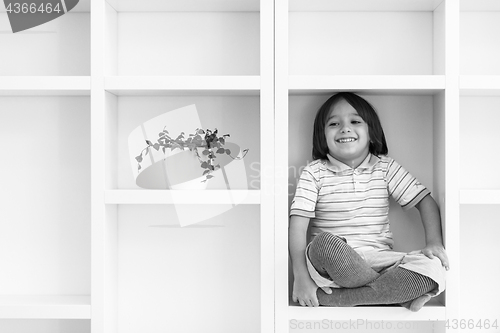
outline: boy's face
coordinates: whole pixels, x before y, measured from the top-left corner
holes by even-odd
[[[354,168],[360,165],[369,153],[369,144],[370,140],[368,126],[354,108],[346,101],[342,99],[335,104],[331,109],[325,127],[325,136],[330,155],[340,161]]]

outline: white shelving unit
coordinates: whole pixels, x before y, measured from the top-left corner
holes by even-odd
[[[2,204],[0,211],[0,265],[9,273],[0,275],[0,331],[40,333],[76,332],[113,333],[170,331],[187,332],[292,332],[290,321],[352,320],[440,322],[450,319],[497,319],[498,307],[489,299],[499,299],[498,290],[486,287],[497,283],[500,267],[483,254],[500,252],[496,239],[500,199],[500,178],[486,171],[500,163],[494,148],[500,141],[496,125],[500,108],[500,6],[497,0],[241,0],[144,0],[81,0],[72,12],[26,32],[11,35],[6,12],[0,12],[0,43],[9,47],[0,64],[0,146],[8,157],[3,165]],[[367,98],[379,112],[389,144],[389,153],[430,188],[441,209],[447,250],[451,262],[446,291],[415,314],[396,306],[303,309],[290,301],[291,278],[288,259],[288,210],[300,170],[310,159],[310,139],[315,111],[329,96],[338,91],[353,91]],[[214,189],[202,191],[146,190],[136,186],[129,159],[127,140],[130,131],[156,115],[195,103],[204,128],[218,127],[249,152],[244,161],[247,172],[246,188]],[[423,245],[423,232],[416,209],[405,214],[394,204],[390,216],[398,250],[413,250]],[[232,208],[196,228],[179,228],[179,208],[197,213],[226,205]],[[479,264],[484,273],[484,283],[477,287],[475,269]]]

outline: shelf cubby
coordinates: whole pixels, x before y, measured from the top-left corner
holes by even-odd
[[[205,129],[218,129],[220,134],[231,134],[227,141],[236,143],[242,149],[250,149],[243,160],[247,174],[246,185],[242,184],[237,185],[231,190],[260,190],[260,99],[258,90],[247,90],[248,94],[237,94],[238,90],[220,91],[205,90],[205,96],[196,88],[171,95],[172,91],[165,89],[154,95],[152,91],[147,90],[125,89],[115,85],[116,90],[110,87],[110,92],[106,92],[106,114],[108,126],[107,136],[108,154],[107,163],[108,167],[107,190],[125,189],[132,190],[142,190],[136,185],[134,172],[138,172],[134,157],[141,152],[129,152],[128,137],[132,131],[149,120],[175,110],[194,104],[196,108],[196,113],[187,115],[187,121],[194,124],[192,129],[185,129],[186,136],[195,131],[198,126]],[[173,138],[179,135],[169,124],[159,123],[151,126],[158,126],[155,134],[162,131],[165,126]],[[148,139],[155,142],[157,136]],[[200,178],[203,171],[200,167]]]
[[[149,332],[158,331],[250,332],[259,331],[261,320],[261,272],[260,207],[256,205],[240,205],[202,224],[181,228],[175,223],[175,205],[113,205],[107,204],[109,236],[107,246],[108,255],[107,275],[112,295],[108,309],[118,315],[109,319],[109,327],[114,327],[120,333],[143,331]],[[198,319],[185,321],[186,311]],[[239,305],[227,307],[227,303]]]
[[[494,173],[484,172],[480,170],[496,165],[500,162],[499,156],[495,152],[495,148],[500,141],[500,134],[495,125],[495,121],[489,121],[496,118],[500,113],[500,95],[482,95],[478,96],[462,95],[460,98],[460,186],[461,190],[500,190],[500,177]],[[485,92],[481,90],[475,90],[478,93]]]
[[[500,295],[500,290],[494,287],[500,273],[500,263],[496,260],[491,260],[491,255],[500,252],[500,244],[497,239],[498,229],[498,217],[500,213],[500,205],[489,205],[479,204],[477,205],[462,205],[460,209],[461,251],[460,283],[461,287],[461,309],[462,313],[467,314],[467,319],[477,322],[481,319],[482,323],[488,320],[491,324],[495,321],[498,326],[498,306],[495,301]],[[482,274],[482,282],[473,288],[470,287],[476,279],[477,270],[473,267],[480,267]],[[477,327],[472,328],[468,326],[469,329],[464,331],[469,332],[473,332],[477,331]],[[476,245],[473,240],[480,240],[481,246]],[[490,328],[495,331],[498,331],[499,326]]]
[[[2,253],[6,254],[0,260],[1,265],[10,273],[1,275],[0,302],[0,318],[5,319],[90,319],[90,101],[89,96],[58,96],[61,86],[44,92],[55,96],[30,95],[32,87],[28,86],[26,92],[16,86],[20,94],[0,95],[0,125],[1,149],[9,154],[3,166],[2,197],[3,203],[0,215]],[[43,91],[43,86],[35,84],[36,92]],[[2,93],[10,88],[2,85]]]
[[[381,120],[389,147],[389,155],[395,159],[430,189],[437,202],[444,206],[443,181],[437,176],[444,168],[443,161],[439,154],[444,144],[444,137],[438,134],[443,129],[444,105],[444,89],[430,90],[426,88],[422,90],[417,89],[400,91],[399,89],[382,90],[366,88],[356,92],[369,101],[377,111]],[[295,192],[295,185],[302,169],[306,164],[312,161],[311,150],[312,131],[315,113],[319,108],[336,90],[331,87],[327,94],[324,90],[329,86],[320,86],[315,89],[303,90],[305,89],[289,90],[289,130],[288,145],[295,148],[289,152],[288,182],[289,186],[288,198],[290,204]],[[315,320],[325,316],[345,319],[352,318],[407,320],[445,320],[444,295],[440,295],[415,316],[403,308],[391,306],[345,308],[320,308],[318,311],[303,309],[295,303],[290,303],[289,318]],[[389,217],[397,251],[407,252],[425,247],[425,238],[417,209],[405,212],[391,199]],[[291,270],[289,276],[291,286],[293,281]]]
[[[24,31],[13,33],[4,6],[0,11],[0,45],[9,45],[3,53],[0,65],[0,76],[90,76],[90,0],[80,0],[72,10],[56,19]]]
[[[479,1],[469,0],[460,0],[460,75],[482,75],[486,76],[495,75],[500,75],[500,65],[498,61],[500,57],[500,6],[498,1],[490,0],[483,0]]]
[[[137,2],[122,0],[106,1],[106,76],[223,76],[260,75],[260,22],[259,17],[260,5],[258,0],[248,0],[235,2],[225,1],[194,1],[177,3],[173,1],[147,1]]]
[[[354,2],[318,0],[312,1],[290,0],[288,4],[289,75],[437,75],[444,74],[444,1],[408,1],[400,2],[383,0],[377,1],[358,1]]]

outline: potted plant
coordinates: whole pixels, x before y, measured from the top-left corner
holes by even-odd
[[[138,164],[138,171],[141,171],[141,163],[145,157],[149,154],[151,149],[158,151],[162,151],[164,155],[168,151],[173,151],[177,149],[182,150],[189,150],[196,156],[201,168],[204,169],[202,173],[203,178],[202,182],[205,182],[213,177],[212,173],[222,167],[216,162],[217,154],[226,155],[235,160],[243,159],[246,155],[249,149],[244,149],[241,156],[233,157],[230,149],[225,148],[226,140],[230,135],[226,134],[218,137],[218,130],[202,129],[196,129],[194,134],[189,134],[187,139],[182,131],[175,139],[171,137],[165,126],[163,131],[158,134],[157,142],[154,143],[149,140],[145,140],[147,145],[135,158]]]

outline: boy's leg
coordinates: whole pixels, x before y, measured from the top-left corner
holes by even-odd
[[[366,285],[368,283],[373,281],[381,275],[372,269],[359,254],[350,247],[342,238],[327,232],[323,232],[314,238],[309,248],[308,256],[311,262],[318,272],[325,273],[338,285],[345,288],[354,288]]]
[[[429,292],[434,289],[437,285],[431,278],[403,268],[396,267],[381,275],[379,278],[365,286],[357,288],[349,289],[345,288],[341,289],[332,289],[332,294],[326,294],[320,289],[317,290],[318,299],[321,305],[343,307],[361,305],[390,304],[398,304],[414,300]]]

